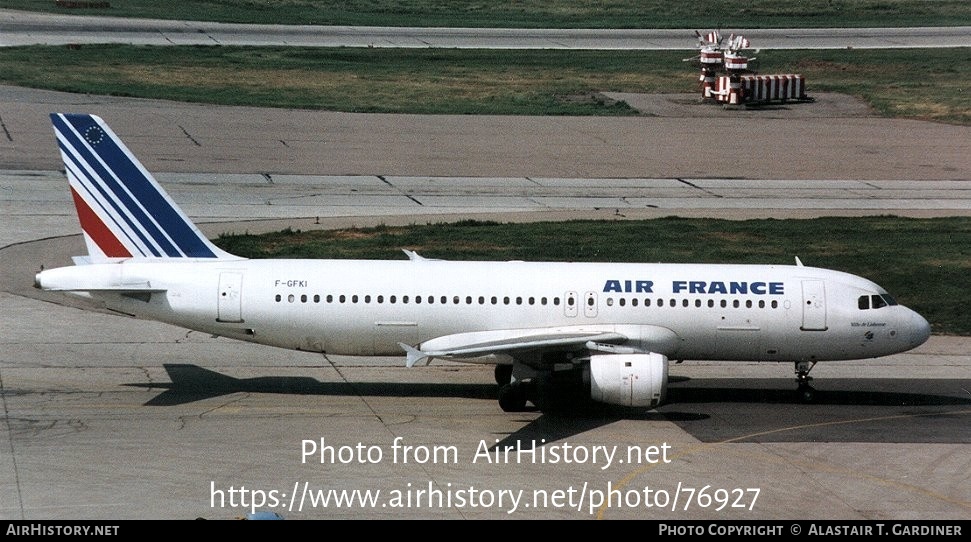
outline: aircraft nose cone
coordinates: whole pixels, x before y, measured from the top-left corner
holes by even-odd
[[[931,327],[927,320],[915,312],[911,316],[911,323],[910,327],[911,331],[911,343],[912,347],[916,347],[926,342],[931,334]]]

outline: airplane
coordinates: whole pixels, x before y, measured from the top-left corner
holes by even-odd
[[[365,356],[403,355],[407,367],[437,359],[494,364],[499,406],[507,412],[523,411],[530,402],[540,409],[548,398],[580,389],[585,400],[628,407],[657,407],[665,402],[669,363],[694,360],[787,362],[794,364],[799,398],[811,402],[814,391],[809,374],[817,362],[873,358],[908,351],[927,341],[931,326],[920,314],[899,304],[878,284],[845,272],[805,266],[796,257],[794,265],[460,261],[428,259],[406,249],[407,260],[330,260],[246,259],[222,251],[207,239],[103,120],[95,115],[54,113],[51,118],[88,253],[74,258],[74,266],[43,270],[35,276],[35,287],[88,298],[115,312],[239,340],[302,351]]]

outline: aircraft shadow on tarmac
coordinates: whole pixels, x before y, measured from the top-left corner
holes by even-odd
[[[531,450],[536,445],[557,441],[622,420],[663,421],[673,423],[702,442],[872,442],[971,443],[971,392],[971,380],[949,379],[864,379],[818,380],[815,402],[803,405],[795,392],[793,379],[694,379],[672,376],[666,404],[655,410],[620,408],[586,402],[580,408],[556,408],[523,417],[524,426],[512,434],[496,434],[497,447],[516,446]],[[172,383],[132,383],[127,386],[166,390],[144,404],[148,406],[175,406],[238,392],[338,396],[443,397],[494,400],[497,392],[495,384],[347,382],[322,382],[309,377],[262,377],[239,379],[191,364],[164,364]],[[645,428],[645,438],[651,440],[650,428]]]
[[[126,386],[155,389],[168,388],[163,392],[144,404],[147,406],[174,406],[235,393],[256,393],[335,396],[447,397],[457,397],[475,399],[496,399],[495,386],[486,384],[462,384],[375,382],[322,382],[310,377],[288,377],[273,376],[239,379],[191,364],[163,364],[172,383],[133,383]]]

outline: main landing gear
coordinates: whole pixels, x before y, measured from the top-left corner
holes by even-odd
[[[508,385],[511,381],[513,369],[513,364],[497,364],[494,369],[495,379],[496,383],[501,387]]]
[[[551,352],[515,360],[511,363],[495,365],[495,379],[498,385],[498,402],[501,409],[506,412],[522,412],[535,408],[542,411],[565,408],[572,408],[590,398],[589,383],[584,384],[582,365],[573,362],[575,355],[571,352]]]
[[[520,412],[525,411],[528,398],[524,384],[518,381],[502,385],[499,390],[498,402],[501,409],[505,412]]]
[[[816,361],[799,361],[795,363],[795,373],[798,386],[797,391],[800,400],[805,403],[810,403],[814,401],[815,397],[815,390],[811,384],[812,379],[809,374],[816,364]]]
[[[495,381],[499,386],[498,401],[501,409],[506,412],[520,412],[525,410],[528,399],[524,381],[512,381],[513,368],[513,364],[499,364],[495,366]]]

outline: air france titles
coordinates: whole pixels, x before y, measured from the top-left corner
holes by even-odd
[[[784,282],[748,281],[714,281],[676,280],[671,282],[671,293],[676,294],[716,294],[739,295],[784,295]],[[629,280],[607,279],[603,288],[603,293],[654,293],[655,282],[648,280]]]

